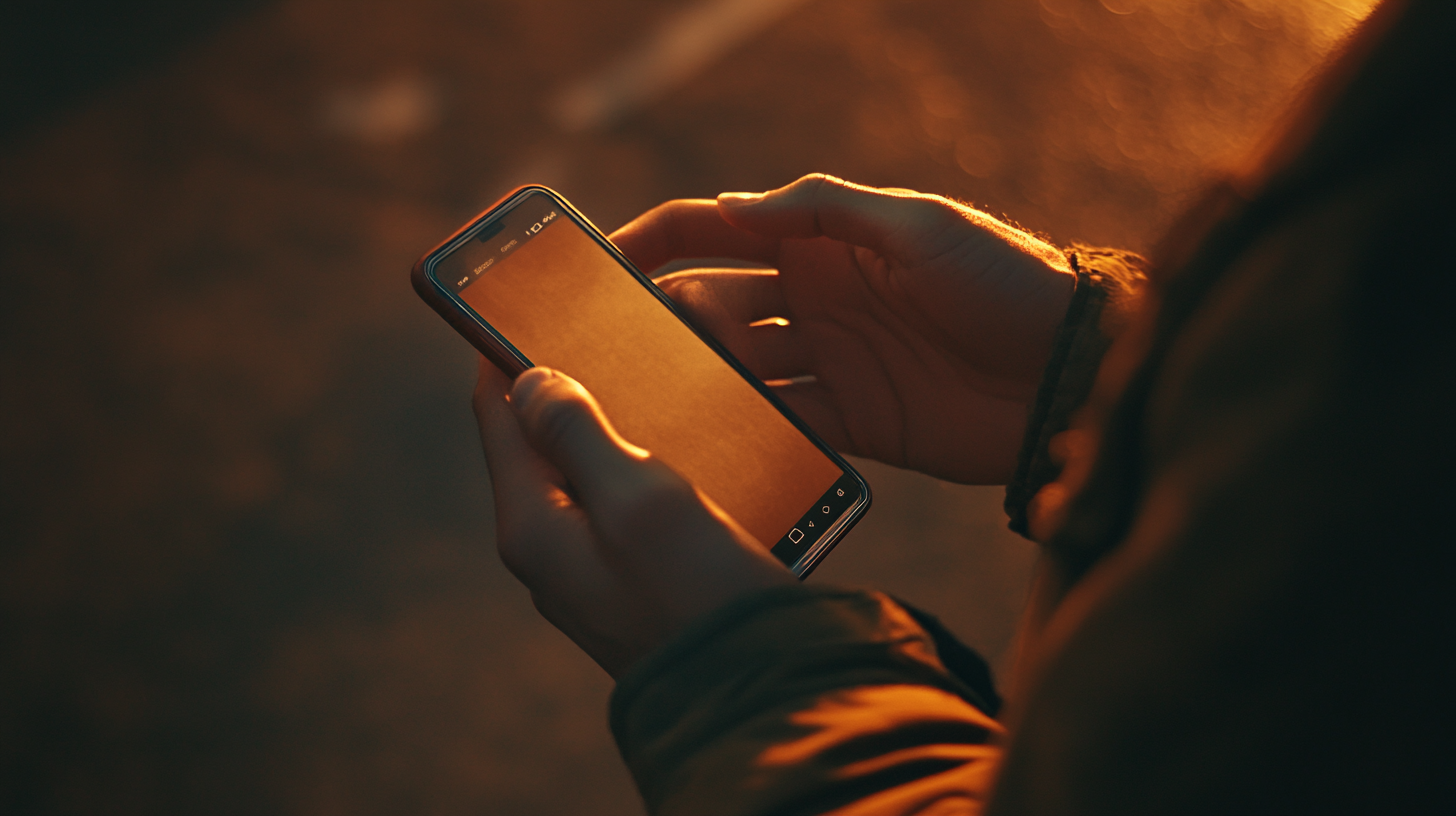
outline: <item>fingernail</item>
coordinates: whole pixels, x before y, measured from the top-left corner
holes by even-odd
[[[744,205],[754,203],[763,199],[764,193],[725,192],[720,194],[717,199],[720,204],[739,205]]]

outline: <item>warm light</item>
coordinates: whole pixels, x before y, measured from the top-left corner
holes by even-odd
[[[838,465],[816,448],[798,429],[583,231],[562,218],[544,227],[462,292],[462,298],[534,363],[560,370],[577,379],[595,396],[622,437],[647,449],[687,478],[765,545],[774,546],[842,475]],[[783,318],[771,318],[764,324],[789,325]]]
[[[791,724],[804,730],[804,736],[796,740],[777,744],[763,751],[755,762],[760,765],[791,765],[805,761],[832,746],[849,743],[856,737],[871,733],[881,733],[920,722],[939,720],[959,721],[985,729],[987,736],[1001,731],[999,724],[954,695],[928,686],[906,685],[891,685],[855,688],[821,696],[812,707],[794,713],[789,717]],[[971,749],[968,759],[993,753],[987,745],[927,746],[931,749]]]

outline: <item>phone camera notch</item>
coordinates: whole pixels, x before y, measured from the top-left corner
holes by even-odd
[[[504,230],[505,224],[503,220],[501,220],[483,227],[476,233],[475,237],[479,242],[484,242],[499,234]]]

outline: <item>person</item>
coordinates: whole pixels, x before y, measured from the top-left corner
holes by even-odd
[[[1456,812],[1453,754],[1452,577],[1453,276],[1445,239],[1452,223],[1452,3],[1414,0],[1382,4],[1351,38],[1253,162],[1207,192],[1144,265],[1135,255],[1076,246],[1065,251],[946,198],[811,175],[772,192],[665,203],[612,236],[644,270],[681,258],[737,257],[778,270],[689,270],[664,277],[659,285],[761,378],[781,380],[782,399],[836,449],[958,482],[1005,483],[1012,526],[1044,546],[1006,707],[934,621],[879,594],[800,584],[758,543],[662,463],[618,435],[591,396],[565,373],[533,368],[512,382],[484,361],[474,401],[496,496],[499,553],[545,615],[616,678],[610,725],[652,814],[914,814],[1140,812]],[[751,325],[777,315],[789,325]]]

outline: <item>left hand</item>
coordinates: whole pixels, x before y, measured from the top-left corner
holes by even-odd
[[[768,550],[668,466],[618,436],[592,396],[574,379],[549,369],[533,368],[512,381],[483,358],[473,401],[494,489],[499,553],[507,568],[529,588],[538,610],[615,677],[697,617],[748,591],[797,581]]]
[[[1003,485],[1013,476],[1031,406],[1076,284],[1064,253],[1039,239],[954,201],[906,190],[869,188],[824,175],[811,175],[766,194],[724,193],[716,200],[678,200],[658,206],[611,235],[613,241],[645,272],[674,259],[732,257],[778,270],[686,270],[659,278],[657,284],[700,326],[711,333],[835,449],[955,482]]]

